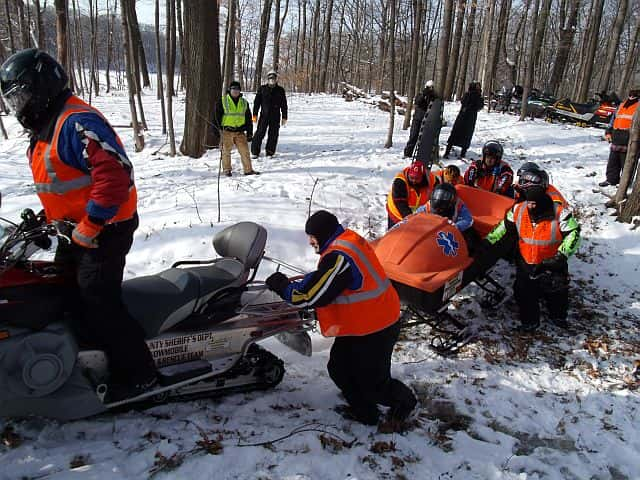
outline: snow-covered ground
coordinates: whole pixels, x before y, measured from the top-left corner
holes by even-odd
[[[0,479],[71,478],[117,479],[128,478],[304,479],[640,479],[639,400],[633,362],[640,358],[638,269],[640,265],[640,234],[615,221],[603,207],[606,197],[592,190],[603,177],[608,150],[600,130],[533,121],[519,122],[515,117],[482,111],[468,156],[476,159],[485,140],[496,139],[505,145],[505,158],[515,169],[526,161],[536,161],[549,170],[553,182],[571,202],[583,228],[583,247],[572,261],[570,332],[546,325],[532,338],[513,334],[515,305],[509,297],[497,311],[483,311],[476,301],[480,291],[472,285],[456,297],[451,312],[476,324],[480,338],[454,358],[440,358],[428,348],[429,336],[419,326],[405,331],[394,355],[393,374],[411,385],[421,401],[416,427],[404,434],[386,434],[343,419],[332,408],[342,402],[325,369],[331,341],[314,335],[314,357],[305,358],[270,340],[264,345],[285,360],[288,374],[275,390],[167,405],[62,424],[41,419],[1,421]],[[199,159],[168,156],[155,97],[149,92],[145,99],[150,131],[146,133],[147,148],[135,155],[130,129],[118,128],[136,169],[141,221],[127,265],[128,278],[164,269],[178,259],[212,257],[212,234],[241,219],[259,222],[268,229],[267,254],[311,270],[317,261],[303,232],[313,186],[312,208],[333,210],[346,225],[368,236],[381,235],[386,228],[385,198],[393,177],[406,163],[401,153],[408,134],[397,117],[393,148],[383,149],[389,115],[367,105],[327,95],[290,95],[290,123],[282,129],[277,157],[253,161],[262,176],[242,177],[238,155],[234,152],[234,177],[220,179],[221,223],[218,219],[218,149]],[[11,139],[0,141],[2,216],[16,219],[21,209],[38,206],[24,154],[28,141],[13,121],[4,117]],[[116,126],[129,123],[126,96],[101,96],[94,102]],[[501,262],[496,270],[511,295],[512,268]],[[446,104],[448,125],[440,136],[443,145],[460,105]],[[184,104],[178,100],[176,126],[181,126]],[[452,160],[464,169],[464,161]]]

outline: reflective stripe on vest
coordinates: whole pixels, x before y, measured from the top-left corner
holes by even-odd
[[[51,158],[51,150],[55,142],[57,149],[58,135],[64,122],[68,117],[69,112],[73,113],[92,112],[95,111],[82,105],[66,103],[59,115],[54,128],[54,137],[51,142],[47,145],[44,155],[44,165],[50,181],[49,183],[35,183],[36,193],[47,193],[64,194],[70,191],[89,186],[92,182],[91,175],[83,175],[73,179],[64,181],[59,179]]]
[[[234,127],[237,128],[243,126],[245,123],[245,115],[248,107],[248,103],[244,98],[240,97],[236,105],[228,94],[223,97],[223,105],[224,113],[222,121],[222,126]]]
[[[537,264],[543,260],[551,257],[555,254],[563,239],[560,229],[559,217],[564,208],[561,204],[554,202],[554,218],[551,220],[544,220],[535,226],[531,220],[526,202],[518,204],[514,209],[514,222],[518,232],[520,253],[523,259],[529,264]],[[547,238],[534,238],[535,234],[542,231]],[[537,230],[537,227],[542,227],[544,230]]]
[[[341,246],[353,250],[357,255],[359,260],[363,263],[374,280],[376,284],[376,288],[375,289],[363,292],[340,296],[335,299],[333,303],[342,304],[356,303],[376,298],[383,294],[391,285],[389,278],[382,280],[365,255],[356,244],[343,240],[336,240],[334,243],[335,246]]]
[[[623,103],[619,108],[614,119],[613,125],[613,129],[618,130],[630,130],[633,116],[637,108],[640,103],[640,101],[638,101],[633,104],[625,108]]]
[[[323,254],[321,258],[333,251],[339,252],[348,257],[351,268],[357,268],[362,276],[362,283],[359,288],[352,290],[348,288],[330,304],[322,307],[317,307],[316,311],[322,334],[326,336],[346,336],[353,335],[357,336],[366,335],[380,331],[396,322],[400,313],[400,303],[398,295],[386,275],[372,248],[364,239],[354,232],[347,229],[331,243]]]

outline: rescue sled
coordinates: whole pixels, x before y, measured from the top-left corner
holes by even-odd
[[[436,334],[432,341],[432,347],[441,354],[453,353],[471,340],[467,326],[447,313],[447,307],[452,297],[469,283],[474,282],[487,293],[489,303],[496,303],[503,298],[504,290],[487,272],[497,260],[497,256],[472,257],[462,233],[445,218],[435,215],[422,213],[411,215],[372,244],[382,265],[397,291],[405,310],[414,319],[406,324],[429,323]],[[481,237],[486,236],[504,217],[506,211],[513,206],[514,200],[497,194],[463,185],[457,185],[458,196],[465,202],[474,219],[474,227]],[[442,327],[445,322],[453,324],[454,331]]]

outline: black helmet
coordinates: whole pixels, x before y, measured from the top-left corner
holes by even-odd
[[[537,163],[533,162],[525,162],[517,171],[517,176],[520,177],[524,172],[534,170],[541,170],[541,169]]]
[[[451,216],[454,211],[457,194],[455,187],[449,183],[442,183],[435,186],[431,194],[430,201],[431,211],[435,214],[447,217]]]
[[[485,155],[490,155],[494,157],[499,161],[502,159],[503,153],[503,148],[499,142],[495,140],[490,140],[484,144],[482,151],[482,157],[484,161]]]
[[[524,196],[526,200],[537,201],[545,194],[549,184],[549,178],[547,172],[539,168],[536,169],[532,168],[526,171],[525,171],[519,176],[518,189]]]
[[[67,74],[61,65],[48,54],[34,48],[19,51],[8,58],[0,68],[0,89],[6,104],[25,128],[32,129],[43,121],[46,117],[47,111],[54,101],[67,86],[68,80]]]

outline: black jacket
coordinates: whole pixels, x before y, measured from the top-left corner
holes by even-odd
[[[427,111],[431,102],[437,97],[433,89],[424,88],[422,92],[416,96],[414,103],[415,107],[424,111]]]
[[[475,128],[477,117],[477,112],[483,108],[484,102],[481,92],[474,90],[465,93],[461,101],[461,108],[452,128],[448,141],[448,145],[454,145],[466,149],[470,146],[471,141]]]
[[[259,87],[254,100],[254,105],[253,112],[256,117],[262,108],[262,115],[266,117],[279,117],[281,112],[283,120],[288,118],[288,108],[286,96],[284,88],[277,84],[272,87],[266,84]]]
[[[233,131],[246,132],[247,137],[251,137],[253,134],[253,130],[252,115],[250,106],[248,104],[245,114],[245,121],[244,125],[236,129],[234,129],[227,127],[227,130]],[[214,114],[214,123],[219,130],[222,131],[222,120],[224,113],[224,109],[222,99],[221,97],[216,104]],[[242,97],[242,93],[238,99],[234,101],[232,96],[231,98],[237,106],[237,101]]]

